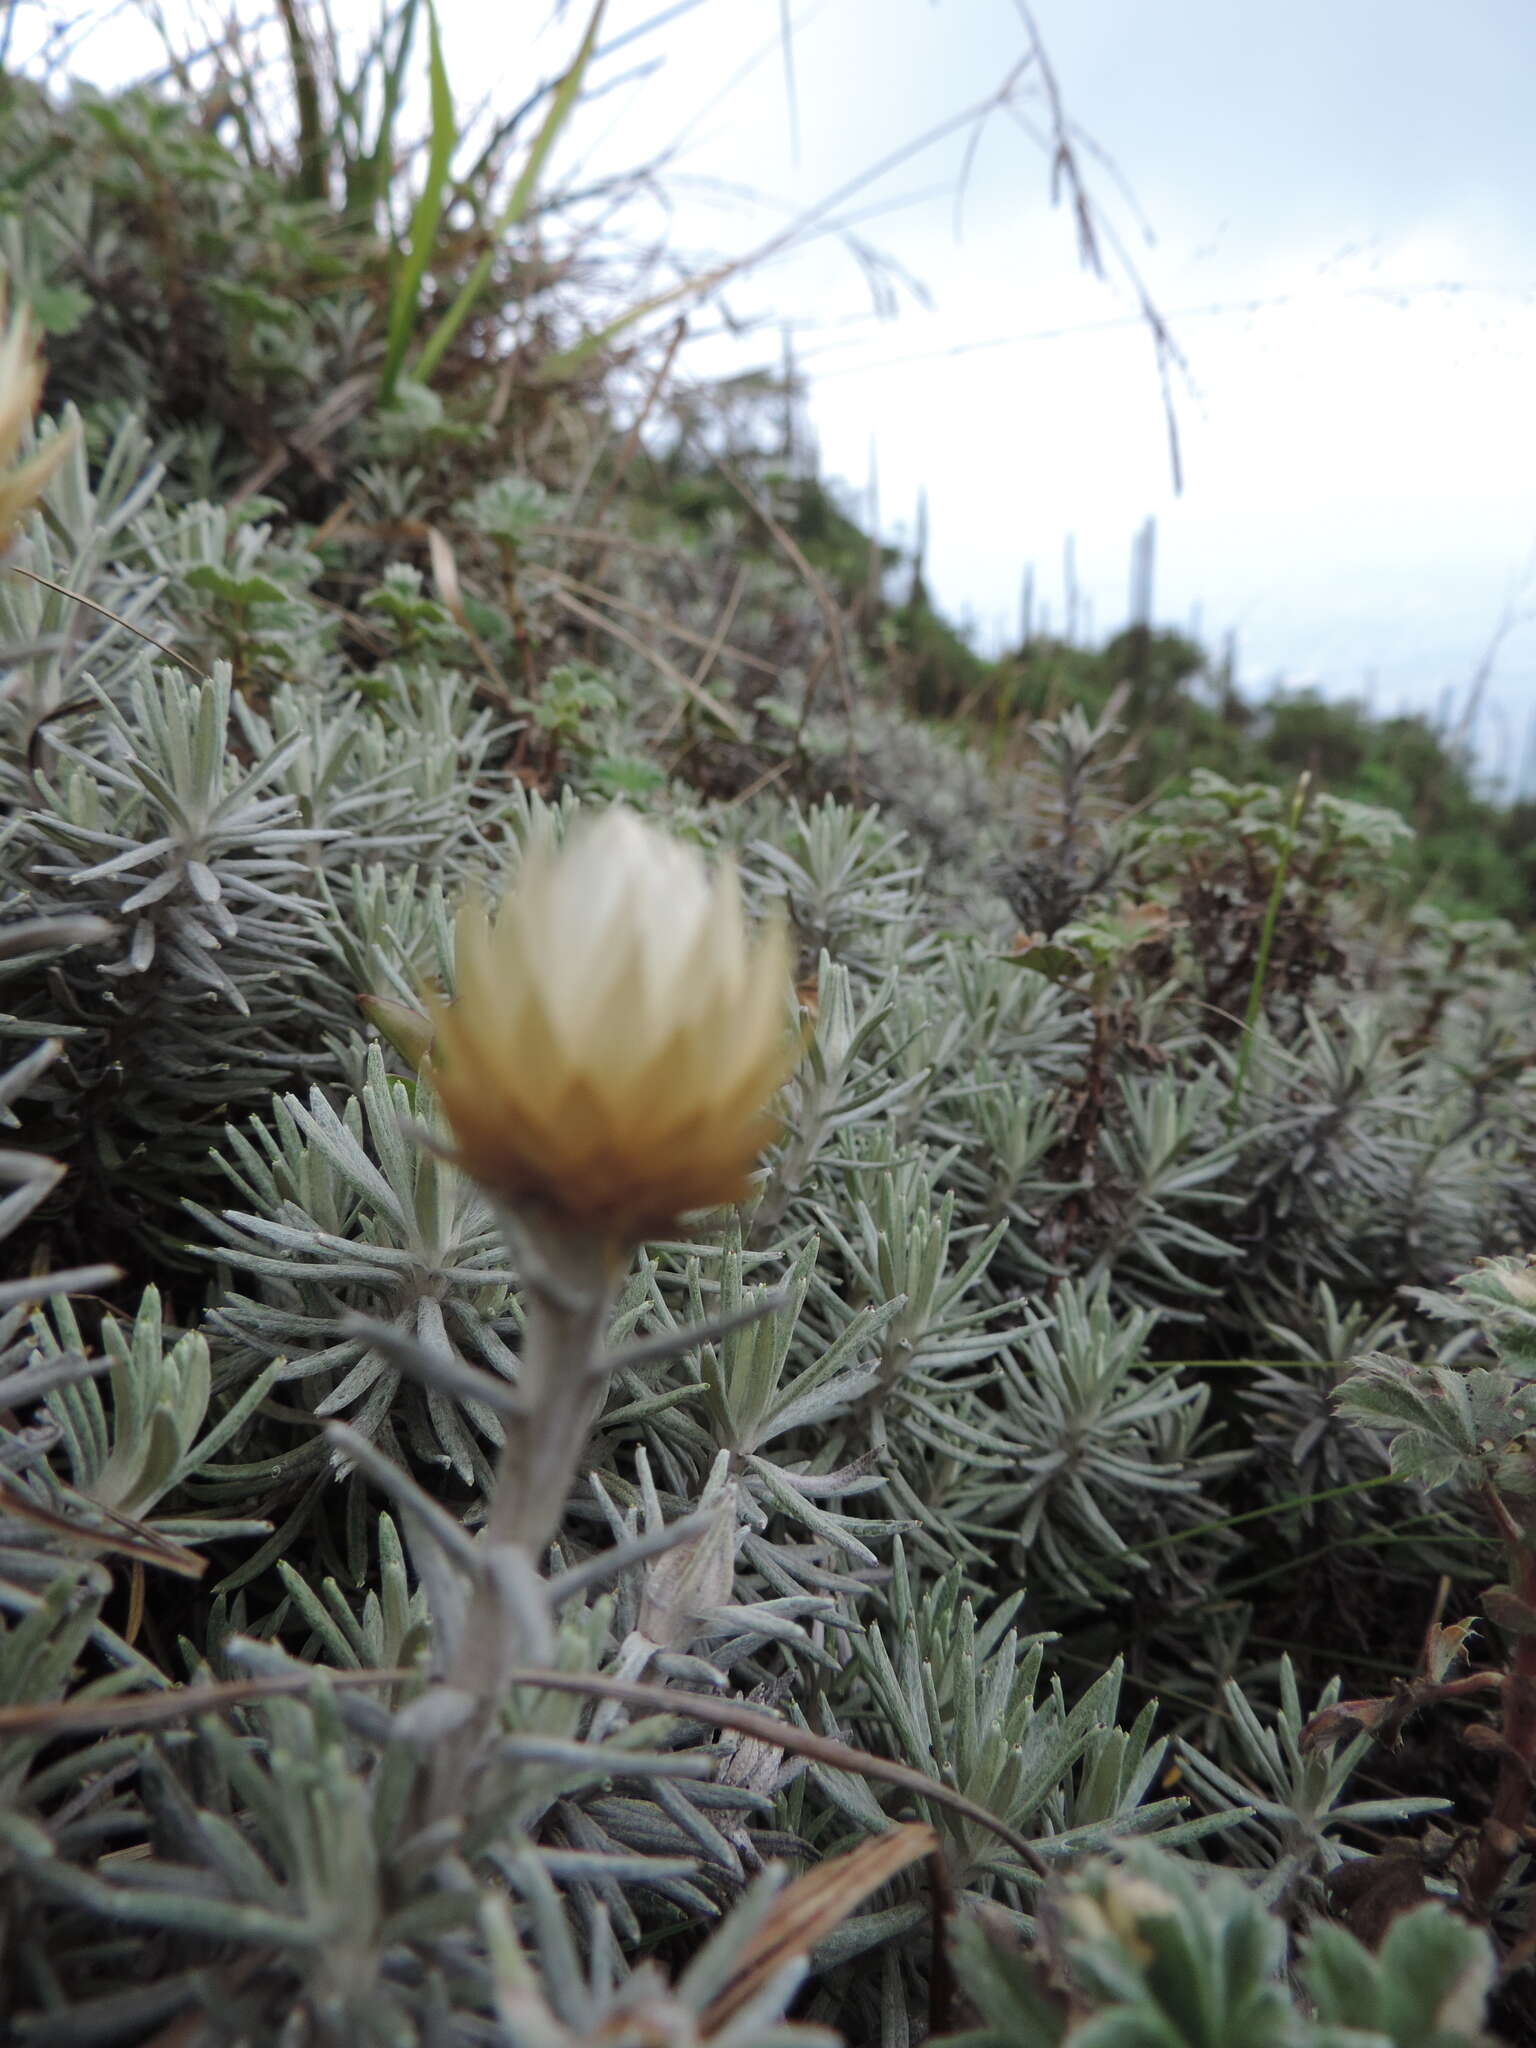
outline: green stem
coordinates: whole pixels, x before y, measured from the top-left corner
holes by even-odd
[[[326,199],[329,164],[329,141],[322,112],[313,45],[293,0],[277,0],[288,47],[293,80],[294,104],[298,127],[299,165],[295,183],[300,199],[317,204]]]
[[[1300,823],[1310,789],[1311,776],[1308,770],[1299,778],[1282,843],[1261,933],[1243,1026],[1243,1037],[1226,1118],[1228,1130],[1234,1124],[1245,1088],[1272,947]]]

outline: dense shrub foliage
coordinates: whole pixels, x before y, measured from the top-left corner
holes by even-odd
[[[1532,2037],[1528,1873],[1536,1618],[1529,1382],[1536,1367],[1536,1015],[1516,841],[1427,734],[1214,696],[1172,636],[969,669],[815,481],[782,466],[742,391],[656,403],[622,352],[578,349],[580,277],[511,254],[426,380],[380,395],[395,269],[366,155],[261,164],[241,112],[132,95],[62,104],[12,81],[0,137],[0,259],[48,335],[50,435],[79,432],[0,565],[0,972],[9,1055],[0,1331],[0,1974],[15,2038],[36,2043],[882,2043],[1437,2043]],[[463,1680],[488,1505],[548,1287],[442,1150],[424,988],[455,989],[454,906],[614,801],[739,870],[752,916],[788,922],[804,1047],[748,1200],[680,1223],[631,1261],[559,1530],[505,1602],[537,1654],[482,1699]],[[494,237],[458,228],[437,247],[431,303],[446,305]]]

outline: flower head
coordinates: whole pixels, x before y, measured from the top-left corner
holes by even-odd
[[[43,388],[44,370],[30,322],[23,309],[7,320],[4,291],[0,286],[0,553],[7,547],[20,519],[29,511],[64,458],[74,438],[73,432],[59,431],[27,460],[11,468],[26,428],[36,410]]]
[[[786,1030],[790,966],[787,938],[779,926],[750,941],[735,871],[725,864],[711,878],[701,857],[620,808],[575,829],[562,852],[536,842],[494,920],[476,898],[462,908],[456,928],[456,1000],[429,997],[437,1029],[429,1070],[465,1170],[511,1207],[534,1205],[567,1222],[633,1241],[684,1213],[740,1200],[756,1157],[774,1131],[767,1106],[793,1065],[794,1047]]]

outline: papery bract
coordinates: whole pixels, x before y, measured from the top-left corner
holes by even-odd
[[[789,943],[778,925],[750,937],[734,868],[725,863],[711,877],[700,855],[619,808],[575,829],[562,852],[536,842],[494,919],[473,897],[457,918],[455,1000],[429,997],[437,1028],[429,1070],[466,1171],[512,1208],[534,1206],[565,1222],[633,1241],[686,1212],[738,1201],[745,1195],[753,1163],[775,1129],[767,1108],[792,1064]]]
[[[4,292],[0,286],[0,553],[6,549],[21,518],[32,508],[73,443],[73,431],[58,431],[25,461],[11,467],[26,428],[38,406],[44,382],[44,370],[30,321],[24,311],[17,311],[7,321]]]

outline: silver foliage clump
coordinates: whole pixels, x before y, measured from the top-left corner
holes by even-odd
[[[756,2048],[844,2039],[907,2048],[950,1995],[927,1930],[944,1917],[966,1981],[947,2018],[968,2040],[1166,2039],[1181,1998],[1197,2001],[1212,2042],[1414,2039],[1398,1980],[1411,1972],[1447,2044],[1481,2039],[1487,1942],[1432,1904],[1373,1956],[1339,1929],[1304,1926],[1329,1878],[1391,1839],[1418,1845],[1441,1797],[1365,1784],[1366,1738],[1309,1750],[1297,1674],[1248,1641],[1255,1585],[1290,1568],[1315,1593],[1311,1543],[1379,1544],[1386,1576],[1431,1554],[1384,1544],[1436,1476],[1436,1405],[1395,1352],[1440,1306],[1402,1292],[1518,1246],[1536,1219],[1530,975],[1502,941],[1414,928],[1411,973],[1375,980],[1355,917],[1396,836],[1385,815],[1322,805],[1297,829],[1341,877],[1317,943],[1259,991],[1251,1033],[1225,1000],[1251,963],[1253,876],[1273,880],[1285,815],[1276,793],[1211,777],[1137,815],[1117,800],[1123,701],[1034,723],[1029,768],[994,772],[900,708],[867,655],[845,720],[817,710],[798,585],[718,507],[666,557],[619,551],[609,585],[629,617],[663,595],[702,656],[729,605],[733,648],[689,675],[616,638],[602,669],[561,608],[569,507],[416,388],[338,447],[346,488],[382,528],[340,541],[252,487],[233,510],[217,437],[162,448],[120,399],[154,410],[158,374],[109,322],[100,407],[21,532],[0,577],[0,1024],[15,1053],[0,1083],[0,1231],[13,1258],[0,1300],[0,1953],[23,2038],[82,2048],[171,2030],[188,2044],[569,2047],[623,2040]],[[801,1053],[746,1200],[662,1225],[607,1293],[459,1170],[422,1056],[455,979],[454,909],[618,794],[686,843],[739,854],[750,909],[791,929]],[[297,433],[303,395],[354,358],[368,315],[341,284],[323,306],[261,312],[250,371]],[[136,100],[120,116],[137,150],[174,149],[198,203],[240,246],[309,229],[282,192],[233,180],[217,141]],[[68,271],[70,237],[111,258],[67,164],[38,223],[0,222],[0,248],[44,289]],[[473,597],[391,553],[418,508],[456,524]],[[587,1313],[576,1372],[550,1374],[551,1336]]]

